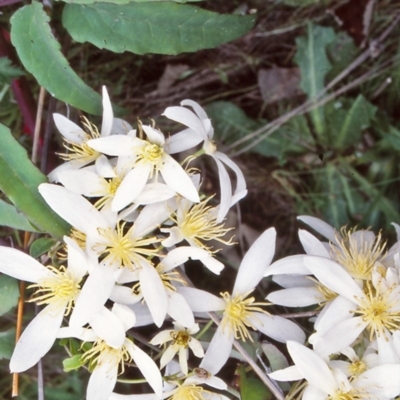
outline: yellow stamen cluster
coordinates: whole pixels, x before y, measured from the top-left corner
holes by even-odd
[[[85,127],[87,132],[85,135],[85,140],[81,143],[76,143],[64,138],[64,146],[69,153],[59,153],[59,155],[63,160],[68,161],[77,160],[88,163],[95,160],[99,157],[100,153],[95,150],[88,145],[87,141],[101,137],[97,127],[92,124],[83,116],[83,124]]]
[[[370,395],[369,394],[365,392],[361,392],[361,391],[356,389],[352,389],[351,391],[345,392],[341,391],[337,391],[331,395],[330,395],[325,399],[330,400],[361,400],[366,399],[364,400],[370,399]]]
[[[132,231],[133,227],[126,232],[125,229],[126,222],[117,225],[116,230],[109,229],[99,230],[100,235],[104,238],[104,241],[95,245],[94,250],[101,252],[101,256],[105,256],[105,261],[110,263],[119,267],[126,267],[134,270],[138,265],[139,260],[144,256],[154,257],[158,255],[158,250],[154,248],[149,248],[145,247],[160,242],[156,237],[151,237],[146,239],[134,238],[132,236]]]
[[[233,245],[232,239],[226,240],[221,238],[234,228],[224,228],[223,223],[217,223],[216,218],[216,213],[213,212],[213,208],[206,203],[212,198],[208,198],[199,203],[195,204],[190,208],[188,207],[182,210],[182,216],[180,216],[176,222],[183,235],[187,240],[191,241],[199,247],[209,251],[213,248],[207,245],[202,242],[214,240],[227,245]]]
[[[256,303],[254,297],[245,299],[250,294],[239,295],[232,297],[228,292],[220,293],[226,304],[224,314],[221,322],[223,329],[229,329],[234,335],[236,339],[241,339],[242,341],[246,341],[246,339],[253,341],[247,327],[258,329],[253,326],[251,319],[255,317],[253,313],[255,312],[268,313],[258,306],[267,305],[267,303]]]
[[[60,307],[66,307],[65,315],[69,314],[72,308],[74,302],[79,293],[80,289],[79,281],[78,283],[69,271],[62,267],[59,269],[50,266],[49,268],[53,273],[53,275],[41,280],[36,284],[30,285],[29,288],[38,288],[29,302],[35,302],[39,305],[50,304],[58,305]]]
[[[398,296],[393,296],[393,290],[397,289],[394,287],[389,288],[383,293],[382,293],[372,286],[371,282],[367,282],[364,287],[365,298],[360,300],[361,304],[355,312],[355,314],[361,316],[364,322],[368,323],[367,329],[370,333],[370,340],[373,341],[375,337],[382,335],[386,338],[385,331],[388,330],[400,330],[400,316]]]
[[[168,398],[168,400],[204,400],[208,398],[209,398],[210,392],[205,390],[201,387],[194,385],[182,385],[184,386],[179,386],[178,388],[173,395]]]
[[[358,376],[365,372],[367,369],[367,365],[361,360],[356,360],[350,364],[348,368],[351,376]]]
[[[312,280],[315,284],[315,286],[319,293],[323,296],[324,300],[318,304],[322,305],[335,299],[338,295],[314,278],[310,277],[308,279]]]
[[[356,279],[369,280],[372,269],[385,255],[385,251],[386,243],[382,241],[381,233],[379,233],[373,241],[364,239],[364,234],[369,233],[369,231],[359,231],[359,234],[356,238],[354,234],[355,230],[346,231],[343,227],[340,235],[336,235],[338,247],[332,244],[332,257],[340,264],[345,267],[351,276]]]
[[[184,331],[172,331],[170,334],[173,340],[173,344],[186,348],[189,346],[189,342],[191,341],[191,336],[186,330]]]
[[[110,347],[107,343],[102,340],[98,340],[93,344],[92,348],[84,353],[82,357],[82,363],[88,363],[90,369],[94,369],[95,367],[100,365],[104,363],[110,364],[110,369],[115,368],[115,366],[119,366],[119,374],[123,373],[125,369],[125,362],[130,362],[132,359],[128,351],[125,346],[120,347],[122,348],[117,349]]]
[[[118,188],[122,181],[123,180],[119,177],[115,177],[106,182],[106,186],[105,190],[106,194],[98,200],[94,204],[96,208],[100,209],[102,208],[109,202],[113,199]]]

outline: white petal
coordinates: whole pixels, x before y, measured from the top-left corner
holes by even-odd
[[[103,115],[101,132],[101,136],[104,137],[110,135],[113,123],[113,112],[109,96],[107,90],[105,86],[103,86],[102,89],[102,95]]]
[[[172,120],[180,123],[190,128],[195,132],[202,137],[202,141],[207,139],[207,133],[204,128],[204,126],[200,119],[191,111],[184,107],[173,106],[175,107],[169,107],[164,111],[163,115]]]
[[[112,308],[112,313],[117,316],[122,323],[124,327],[125,332],[126,331],[130,329],[134,326],[136,322],[136,318],[134,312],[128,307],[124,305],[115,303]]]
[[[125,329],[124,325],[117,315],[116,315],[105,307],[102,307],[100,311],[93,315],[89,320],[89,322],[95,333],[111,347],[117,349],[121,348],[124,343],[125,339]]]
[[[304,255],[292,255],[294,256],[289,256],[281,259],[273,263],[269,266],[266,269],[264,276],[288,274],[311,275],[309,270],[304,263]]]
[[[133,293],[132,289],[130,287],[115,285],[109,297],[109,299],[113,301],[114,302],[122,304],[127,305],[135,304],[142,300],[143,297],[142,294],[137,295]]]
[[[123,135],[111,135],[109,136],[103,137],[96,139],[92,139],[87,142],[88,145],[95,150],[101,153],[113,156],[127,156],[132,155],[133,151],[134,141],[131,137]]]
[[[288,350],[296,366],[305,379],[311,384],[318,387],[326,393],[331,394],[337,389],[335,380],[329,368],[323,360],[316,353],[304,346],[296,342],[288,341],[287,346]]]
[[[116,212],[119,211],[135,200],[137,196],[141,193],[146,184],[152,168],[152,165],[144,163],[139,163],[125,177],[119,186],[115,194],[114,198],[112,202],[112,210]]]
[[[74,143],[80,144],[84,142],[87,138],[87,134],[77,125],[71,121],[67,118],[60,114],[54,113],[53,116],[54,121],[57,128],[64,138]]]
[[[269,377],[274,380],[281,381],[294,381],[303,379],[303,377],[296,366],[294,365],[288,367],[284,369],[278,370],[268,374]]]
[[[188,303],[193,312],[202,312],[217,311],[225,309],[225,302],[224,300],[205,291],[193,288],[187,287],[178,287],[177,291],[184,296],[185,299]]]
[[[312,305],[317,304],[325,300],[322,294],[318,291],[316,287],[301,287],[299,288],[292,288],[280,290],[273,292],[268,295],[266,299],[274,304],[289,307],[304,307]]]
[[[64,235],[63,241],[67,244],[68,256],[68,271],[71,272],[74,277],[75,281],[79,283],[84,275],[86,274],[91,267],[87,258],[84,252],[74,240]]]
[[[162,355],[161,359],[160,360],[160,369],[164,368],[174,357],[178,351],[179,350],[179,346],[169,345]],[[187,373],[187,369],[185,373],[185,371],[183,371],[186,375]]]
[[[65,308],[56,307],[53,305],[49,305],[42,310],[30,323],[24,331],[17,343],[10,362],[10,368],[11,372],[22,372],[34,366],[50,349],[54,343],[61,325],[65,309]]]
[[[180,165],[180,164],[167,154],[164,154],[163,161],[163,165],[160,171],[163,178],[166,184],[175,191],[184,197],[196,203],[200,201],[199,196],[197,190],[189,176]]]
[[[204,109],[196,102],[192,100],[188,99],[185,99],[180,102],[181,106],[188,106],[192,107],[199,118],[199,119],[203,121],[205,120],[209,120],[209,119]]]
[[[321,257],[307,256],[303,259],[305,264],[312,274],[324,285],[331,290],[351,300],[356,301],[356,298],[361,299],[365,297],[362,291],[350,275],[338,264],[331,260]]]
[[[234,335],[227,329],[223,330],[222,325],[220,325],[217,330],[212,339],[210,343],[206,353],[200,365],[200,368],[204,368],[213,375],[217,374],[224,365],[229,358],[231,351],[234,339]]]
[[[113,275],[113,271],[109,266],[102,264],[98,264],[90,274],[79,294],[70,318],[70,326],[80,327],[83,326],[96,314],[102,310],[103,306],[108,299],[114,287],[115,283]]]
[[[204,357],[204,351],[202,346],[200,342],[197,340],[193,338],[189,341],[189,346],[193,353],[196,357],[200,358]]]
[[[315,286],[315,283],[309,279],[309,276],[301,275],[285,275],[281,274],[283,275],[274,275],[272,279],[274,282],[281,286],[285,288],[310,287]]]
[[[168,297],[165,288],[157,271],[152,265],[143,262],[140,273],[140,285],[143,296],[153,317],[155,323],[159,328],[164,321],[168,307]]]
[[[315,236],[308,232],[300,229],[299,232],[299,238],[306,253],[310,255],[320,256],[322,257],[331,258],[329,253],[325,247]]]
[[[245,255],[239,268],[232,294],[234,296],[241,294],[245,294],[253,290],[261,280],[264,274],[266,269],[270,264],[275,252],[275,248],[276,232],[274,228],[270,228],[263,233],[253,244]]]
[[[129,341],[125,344],[127,348],[135,363],[147,381],[154,391],[157,396],[162,397],[162,377],[160,372],[157,366],[154,362],[146,353]]]
[[[164,147],[169,154],[175,154],[192,148],[196,146],[203,141],[203,137],[191,129],[189,128],[170,136],[172,137],[167,138],[166,143]]]
[[[108,400],[110,395],[114,388],[116,383],[118,372],[118,366],[107,363],[104,363],[96,366],[91,375],[88,384],[86,398],[88,400]]]
[[[220,187],[220,202],[218,211],[217,222],[219,223],[223,221],[229,210],[231,206],[232,202],[232,190],[230,178],[228,173],[225,167],[221,161],[213,155],[210,156],[216,161],[218,171]]]
[[[270,315],[262,313],[254,312],[251,321],[258,330],[268,336],[280,342],[284,343],[289,340],[293,340],[300,343],[304,343],[305,339],[305,335],[301,328],[293,322],[287,319],[277,316]]]
[[[154,182],[146,185],[143,190],[136,199],[135,203],[142,205],[155,203],[164,201],[169,199],[175,196],[176,192],[170,188],[170,187],[163,183],[158,182]]]
[[[116,174],[113,167],[110,162],[106,156],[102,154],[96,159],[95,163],[95,167],[96,171],[101,177],[106,178],[112,178],[116,177]]]
[[[69,170],[58,173],[58,178],[59,182],[63,184],[67,189],[75,193],[81,194],[87,197],[98,197],[105,194],[106,188],[106,181],[95,173],[91,171],[87,170],[79,169],[81,170]]]
[[[176,321],[183,326],[189,328],[193,326],[195,322],[194,318],[193,313],[185,299],[182,295],[177,292],[169,291],[168,296],[169,296],[168,305],[168,314]]]
[[[136,322],[135,327],[137,327],[151,325],[154,323],[153,318],[149,310],[147,305],[141,302],[128,306],[134,311],[136,318]]]
[[[83,197],[66,189],[63,187],[51,184],[41,184],[38,189],[40,193],[50,207],[62,218],[74,227],[82,232],[86,233],[97,230],[97,228],[107,228],[108,224],[106,220],[98,210],[87,200]]]
[[[37,283],[39,280],[48,277],[55,276],[49,269],[45,267],[33,258],[19,250],[10,247],[0,246],[0,272],[20,280]]]
[[[335,244],[337,244],[337,242],[335,234],[335,229],[331,226],[325,222],[318,218],[309,216],[301,215],[303,216],[298,216],[297,219],[300,220],[309,226]]]
[[[146,125],[142,125],[143,130],[146,134],[150,142],[156,144],[160,147],[163,147],[165,142],[165,138],[163,134],[158,130],[150,126]]]

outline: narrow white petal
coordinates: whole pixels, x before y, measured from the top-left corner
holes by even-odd
[[[67,262],[68,264],[68,271],[71,272],[77,282],[79,282],[82,278],[88,271],[92,267],[89,265],[89,261],[84,252],[74,240],[64,235],[63,241],[67,244],[68,256]]]
[[[103,86],[102,89],[102,96],[103,114],[101,132],[101,136],[104,137],[110,135],[113,123],[113,112],[109,96],[107,90],[105,86]]]
[[[103,363],[96,366],[91,375],[88,384],[86,396],[86,400],[108,400],[110,395],[114,388],[116,383],[118,372],[118,367],[119,366],[107,363]]]
[[[279,285],[285,288],[310,287],[315,286],[315,283],[309,279],[309,276],[301,275],[287,275],[281,274],[283,275],[274,275],[272,279],[275,282]]]
[[[217,151],[217,152],[214,153],[215,158],[216,157],[234,171],[236,176],[236,188],[234,192],[234,194],[243,193],[241,192],[246,192],[246,184],[245,179],[243,173],[237,164],[231,160],[228,156],[223,153]]]
[[[271,293],[265,298],[274,304],[289,307],[306,307],[312,305],[317,304],[325,300],[322,294],[318,291],[316,287],[301,287],[297,288],[292,288],[280,290]]]
[[[101,311],[105,303],[108,299],[114,287],[115,283],[113,275],[113,271],[109,266],[102,264],[98,264],[90,274],[79,294],[70,318],[70,325],[78,327],[84,326],[94,315]]]
[[[194,147],[204,140],[203,137],[196,132],[189,128],[170,136],[172,137],[167,138],[166,143],[164,147],[169,154],[175,154],[180,152],[185,151]]]
[[[125,329],[124,325],[117,315],[112,312],[105,307],[103,307],[89,319],[89,323],[95,333],[111,347],[117,349],[121,348],[124,343],[125,339]]]
[[[51,184],[41,184],[38,189],[40,193],[50,207],[62,218],[74,227],[82,232],[87,233],[96,230],[99,228],[107,228],[108,224],[106,219],[102,215],[90,202],[83,197],[70,191],[63,187]]]
[[[292,255],[294,256],[289,256],[281,259],[273,263],[269,266],[266,269],[264,276],[278,275],[285,274],[290,274],[309,275],[311,274],[309,270],[304,263],[304,255]]]
[[[143,297],[142,294],[136,295],[138,294],[133,293],[132,289],[128,287],[116,285],[110,294],[109,299],[113,301],[114,302],[122,304],[127,305],[135,304],[142,300]]]
[[[303,379],[302,375],[299,371],[297,367],[298,366],[293,365],[288,367],[284,369],[278,370],[268,374],[269,377],[274,380],[279,381],[294,381]]]
[[[33,258],[19,250],[10,247],[0,246],[0,272],[20,280],[37,283],[39,279],[41,279],[55,275],[48,269]]]
[[[204,109],[196,102],[192,100],[188,99],[185,99],[180,102],[181,106],[188,106],[192,107],[199,118],[200,120],[205,121],[203,120],[208,120],[208,117]]]
[[[64,138],[74,143],[81,144],[86,140],[87,134],[77,125],[64,116],[54,112],[53,117],[54,121],[57,128]]]
[[[144,163],[141,163],[136,165],[134,169],[129,172],[125,177],[119,186],[112,202],[112,210],[116,212],[119,211],[135,200],[137,196],[141,193],[146,184],[152,168],[152,165]]]
[[[144,188],[140,195],[136,198],[135,203],[142,205],[155,203],[164,201],[169,199],[175,196],[176,192],[170,188],[170,187],[163,183],[157,182],[152,182],[154,183],[147,184]]]
[[[298,216],[297,219],[300,220],[328,239],[330,241],[336,244],[337,244],[335,233],[335,229],[327,223],[318,218],[304,215],[300,216]]]
[[[221,161],[213,155],[210,156],[216,161],[218,171],[220,187],[220,201],[217,218],[218,223],[222,222],[229,210],[231,206],[232,202],[232,190],[230,178],[228,173],[225,167]]]
[[[63,184],[67,189],[75,193],[81,194],[87,197],[93,197],[100,196],[105,194],[106,185],[106,181],[95,173],[91,171],[87,170],[79,169],[81,170],[69,170],[58,173],[58,178],[59,182]]]
[[[127,341],[126,346],[135,363],[147,381],[154,391],[157,396],[162,397],[162,377],[160,372],[157,366],[154,362],[146,353],[129,341]]]
[[[212,339],[210,343],[206,353],[200,365],[200,368],[204,368],[213,375],[217,374],[224,365],[229,358],[231,352],[234,339],[234,335],[227,329],[223,330],[221,324],[217,330]]]
[[[299,229],[299,238],[306,253],[310,255],[313,255],[322,257],[331,258],[329,253],[324,245],[313,235],[307,231]]]
[[[312,274],[324,285],[331,290],[351,300],[355,301],[356,298],[361,299],[365,297],[362,291],[353,279],[347,272],[347,271],[334,261],[321,257],[307,256],[303,259],[305,264]]]
[[[173,107],[169,107],[164,111],[163,115],[172,120],[180,123],[190,128],[197,133],[202,136],[202,140],[207,140],[207,133],[204,128],[204,126],[199,118],[191,111],[184,107],[174,106]]]
[[[254,312],[251,321],[258,330],[268,336],[280,342],[285,343],[289,340],[295,341],[300,343],[304,343],[305,339],[305,335],[302,329],[297,325],[293,322],[287,319],[277,316],[270,315],[262,313]]]
[[[70,170],[76,170],[80,168],[89,163],[89,162],[85,163],[78,160],[70,160],[72,161],[67,161],[57,167],[51,171],[48,175],[48,179],[50,183],[59,182],[59,178],[58,177],[60,172]]]
[[[265,231],[252,245],[244,257],[239,268],[236,279],[232,295],[234,296],[247,293],[253,290],[261,280],[265,273],[266,268],[269,266],[274,256],[275,250],[276,232],[274,228],[270,228]]]
[[[183,326],[189,328],[193,326],[195,322],[194,318],[193,313],[184,297],[178,292],[169,291],[168,296],[169,297],[168,304],[168,314],[176,321]]]
[[[193,338],[192,338],[189,343],[189,346],[193,353],[196,357],[200,358],[204,357],[204,351],[202,346],[200,342],[197,340]]]
[[[24,331],[17,343],[10,362],[10,368],[11,372],[22,372],[34,366],[51,348],[57,336],[57,333],[60,328],[64,314],[65,308],[56,307],[52,305],[49,305],[42,310],[30,323]]]
[[[193,312],[202,312],[217,311],[225,309],[225,301],[222,299],[212,294],[202,290],[188,287],[178,287],[177,290],[180,294],[182,294],[189,305]]]
[[[99,152],[105,154],[113,156],[127,156],[133,154],[133,149],[134,141],[131,137],[123,135],[112,135],[108,136],[89,140],[87,143],[90,147]]]
[[[221,390],[227,390],[227,384],[221,379],[213,375],[209,376],[206,378],[201,378],[195,375],[191,375],[193,376],[189,376],[185,381],[185,384],[193,384],[197,385],[201,384],[205,384],[211,387]]]
[[[287,346],[288,350],[297,368],[304,378],[311,384],[318,387],[326,393],[331,394],[337,389],[335,380],[328,366],[318,354],[304,346],[296,342],[288,341]]]
[[[151,325],[154,323],[153,318],[151,314],[147,305],[141,302],[128,306],[134,311],[136,318],[136,322],[135,327],[137,327]]]
[[[180,165],[180,164],[167,154],[164,154],[163,161],[163,165],[160,171],[163,178],[166,184],[175,191],[184,197],[196,203],[200,201],[199,196],[197,190],[189,176]]]
[[[112,178],[116,177],[116,174],[113,167],[110,162],[110,161],[106,156],[102,154],[96,159],[95,164],[95,169],[96,171],[101,177],[106,178]]]
[[[163,134],[158,130],[150,126],[146,125],[142,125],[143,130],[146,134],[150,142],[156,144],[161,147],[163,147],[165,142],[165,138]]]
[[[179,349],[179,347],[177,346],[169,345],[165,351],[164,352],[160,360],[160,369],[164,368],[174,357]]]
[[[153,317],[155,324],[159,327],[161,326],[167,313],[168,305],[168,297],[165,288],[157,271],[152,265],[143,262],[140,273],[140,285],[143,296]]]
[[[136,318],[134,312],[128,307],[124,305],[116,303],[115,302],[112,308],[112,313],[118,317],[118,318],[122,323],[124,327],[124,330],[127,331],[132,328],[135,324],[136,322]]]

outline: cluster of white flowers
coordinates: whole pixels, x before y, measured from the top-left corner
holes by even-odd
[[[18,341],[10,363],[11,372],[22,372],[34,366],[50,349],[56,340],[72,338],[80,344],[71,349],[70,368],[84,367],[91,373],[86,394],[88,400],[170,399],[174,400],[229,399],[223,394],[228,385],[216,375],[230,358],[235,340],[253,343],[258,332],[287,345],[295,366],[269,374],[273,380],[300,381],[292,386],[297,398],[338,400],[365,399],[391,399],[400,394],[400,262],[398,244],[386,253],[380,237],[369,231],[336,232],[332,227],[313,217],[299,218],[329,239],[330,243],[323,243],[306,231],[300,231],[300,239],[307,254],[288,257],[272,263],[275,252],[276,233],[274,228],[267,229],[252,245],[241,262],[232,291],[222,292],[220,297],[196,288],[185,275],[185,262],[197,260],[218,277],[224,266],[216,257],[215,243],[233,244],[224,222],[229,209],[247,193],[244,177],[239,167],[216,148],[210,119],[197,103],[185,99],[180,107],[167,107],[164,116],[186,127],[168,138],[155,127],[139,123],[136,131],[127,122],[114,118],[107,90],[103,88],[103,118],[101,131],[85,119],[83,129],[60,114],[53,115],[56,125],[64,139],[67,152],[61,155],[65,162],[48,176],[51,183],[39,185],[39,191],[50,207],[72,226],[70,234],[65,236],[57,258],[42,257],[45,266],[26,254],[12,248],[0,247],[0,272],[31,283],[34,292],[30,300],[45,306],[29,324]],[[266,306],[271,303],[288,307],[321,306],[314,323],[314,332],[308,339],[314,350],[304,346],[306,335],[298,325],[287,318],[269,313]],[[200,155],[210,155],[217,165],[220,185],[219,196],[206,197],[201,191],[201,174],[189,164]],[[133,384],[130,395],[114,393],[117,380],[123,374],[148,383],[152,393],[138,395]],[[268,303],[256,301],[255,289],[263,278],[270,276],[285,289],[267,295]],[[136,328],[152,325],[154,335],[144,340]],[[181,162],[171,156],[192,149],[193,153]],[[200,341],[210,328],[213,334],[210,342]],[[227,167],[235,178],[233,187]]]

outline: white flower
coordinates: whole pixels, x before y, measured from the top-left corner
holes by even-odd
[[[247,192],[245,180],[242,172],[236,163],[224,154],[218,151],[213,140],[214,131],[210,120],[200,105],[192,100],[185,100],[181,102],[182,107],[169,107],[164,111],[164,115],[168,118],[187,126],[189,128],[174,135],[169,139],[168,144],[170,150],[170,154],[180,151],[186,150],[195,146],[203,141],[203,149],[206,154],[211,156],[215,161],[217,165],[221,190],[220,205],[217,218],[217,222],[221,222],[229,211],[229,208],[241,199],[246,196]],[[229,175],[224,165],[226,165],[235,172],[236,178],[236,189],[232,194],[232,187]],[[189,106],[193,108],[194,112],[185,107],[182,106]]]
[[[268,314],[260,306],[265,304],[255,302],[255,297],[248,297],[262,278],[274,255],[276,233],[274,228],[269,228],[254,243],[246,254],[239,268],[232,294],[226,292],[222,294],[223,299],[220,299],[219,310],[223,310],[223,316],[220,324],[210,344],[200,367],[214,374],[220,370],[229,357],[234,339],[240,339],[244,341],[251,338],[248,327],[255,329],[278,341],[283,342],[290,339],[304,342],[305,336],[303,331],[294,323],[281,317]]]
[[[152,345],[162,345],[171,342],[166,349],[163,354],[160,361],[160,367],[161,369],[174,358],[177,353],[179,356],[179,363],[182,371],[186,376],[188,373],[188,366],[187,361],[189,353],[188,348],[192,350],[195,356],[200,358],[204,356],[204,352],[200,342],[191,336],[199,331],[199,327],[198,324],[194,324],[190,329],[184,327],[174,322],[174,330],[165,330],[158,333],[150,342]]]
[[[21,280],[34,283],[30,286],[37,289],[31,300],[40,305],[46,304],[45,308],[34,318],[25,330],[18,341],[10,362],[10,368],[12,372],[22,372],[32,367],[50,350],[56,338],[65,314],[69,314],[80,291],[80,283],[87,270],[87,261],[78,245],[68,238],[64,238],[68,246],[68,268],[45,267],[33,258],[22,252],[12,248],[0,247],[0,272]]]
[[[126,157],[126,168],[131,169],[126,175],[118,188],[112,203],[112,210],[119,211],[134,201],[141,192],[149,179],[152,179],[154,174],[156,181],[159,173],[167,185],[176,192],[194,202],[199,202],[199,197],[197,191],[189,176],[176,160],[169,155],[165,146],[165,138],[161,132],[149,126],[142,126],[149,140],[143,140],[130,134],[126,136],[117,135],[91,140],[87,143],[94,149],[108,155]]]
[[[302,399],[325,400],[339,400],[343,399],[354,400],[364,399],[375,400],[388,400],[397,396],[400,392],[400,364],[389,364],[376,366],[358,375],[349,380],[343,372],[336,368],[332,368],[315,352],[296,342],[288,341],[287,346],[289,352],[295,364],[295,367],[290,367],[285,370],[276,371],[268,375],[273,379],[280,381],[297,380],[301,378],[308,380],[308,385],[302,395]]]

